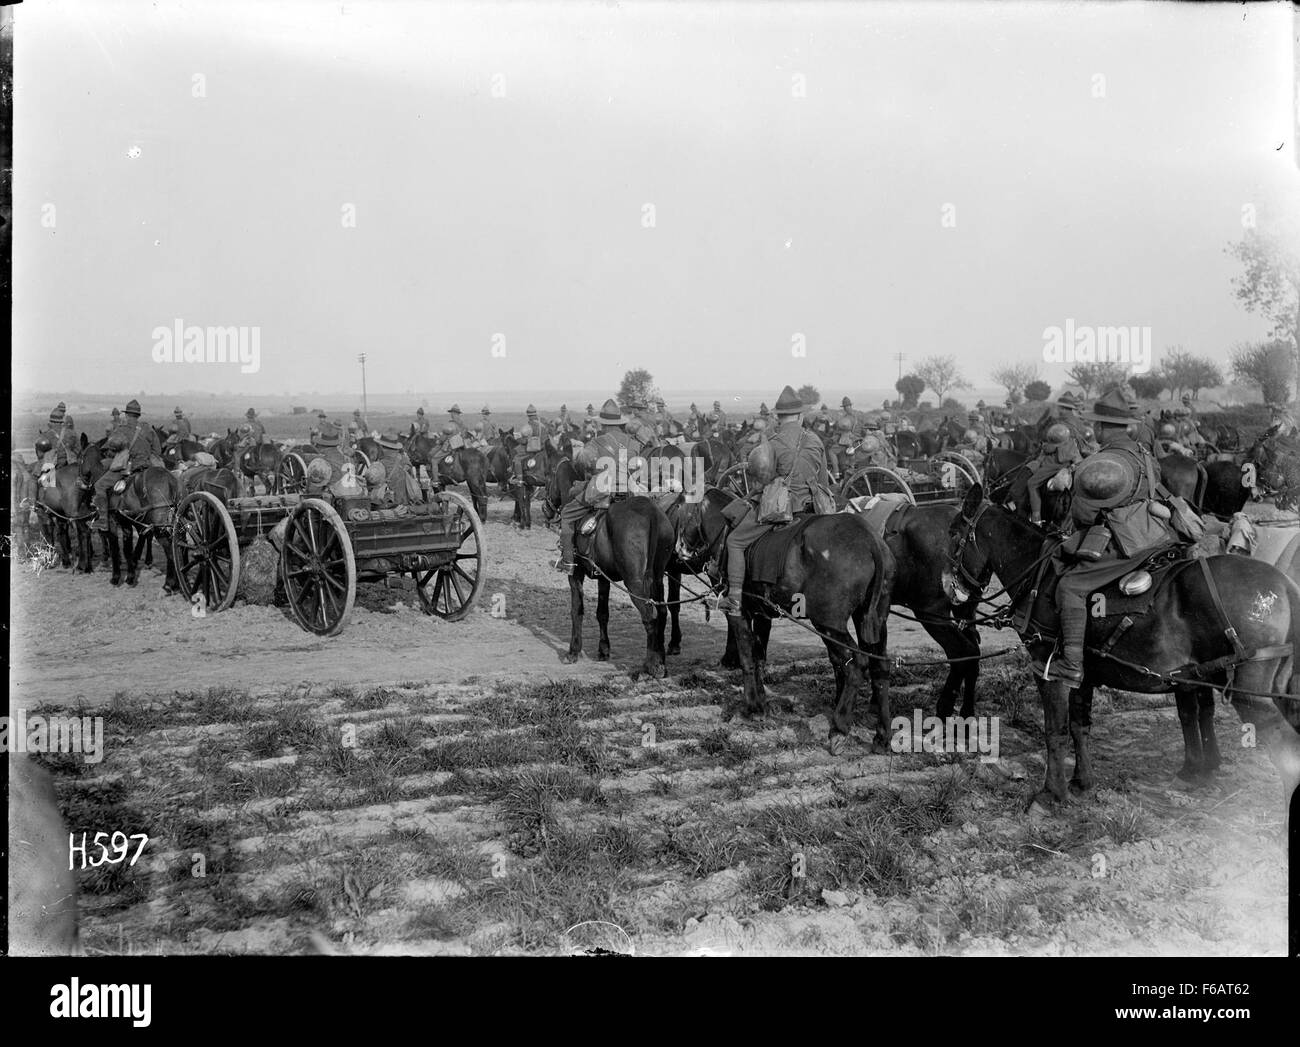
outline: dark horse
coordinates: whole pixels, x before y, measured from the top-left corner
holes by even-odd
[[[475,511],[484,522],[487,518],[487,490],[490,468],[487,456],[475,448],[465,447],[453,449],[442,440],[423,434],[416,434],[413,429],[404,442],[407,455],[418,476],[421,465],[427,469],[431,481],[442,487],[465,483],[469,491]]]
[[[1294,645],[1300,629],[1300,589],[1273,566],[1241,556],[1217,556],[1176,564],[1168,570],[1150,608],[1115,638],[1113,617],[1089,618],[1083,683],[1072,691],[1066,683],[1037,681],[1044,708],[1047,760],[1046,782],[1033,801],[1041,808],[1069,800],[1064,768],[1067,739],[1072,736],[1076,760],[1070,788],[1077,793],[1090,789],[1094,782],[1089,745],[1093,689],[1097,684],[1140,693],[1175,693],[1186,756],[1178,777],[1203,781],[1220,763],[1213,726],[1214,690],[1225,690],[1242,720],[1257,725],[1290,798],[1300,778],[1300,702],[1280,695],[1300,695],[1300,678],[1294,675]],[[982,487],[973,486],[950,530],[950,569],[978,592],[995,571],[1018,606],[1037,585],[1036,560],[1040,555],[1042,535],[1007,510],[983,501]],[[1034,654],[1045,657],[1052,641],[1044,641],[1030,624],[1021,637]],[[1220,599],[1215,599],[1204,578],[1202,562],[1212,577]],[[1227,630],[1235,628],[1239,649],[1229,642]],[[1247,692],[1279,695],[1271,701]],[[1166,679],[1175,675],[1199,685]],[[1097,645],[1108,634],[1105,653]]]
[[[614,501],[602,515],[591,537],[578,537],[575,543],[576,565],[569,577],[571,622],[571,642],[563,661],[573,663],[582,654],[583,586],[588,575],[596,577],[598,585],[597,618],[600,634],[597,658],[602,661],[610,658],[608,630],[610,583],[622,582],[641,616],[646,635],[646,648],[643,670],[647,676],[658,678],[666,674],[664,637],[667,615],[664,599],[664,576],[673,548],[673,528],[664,512],[652,497],[635,496]],[[563,459],[548,477],[546,489],[546,513],[553,517],[571,497],[576,475],[571,461]]]
[[[889,669],[884,655],[883,626],[888,613],[896,568],[892,554],[861,518],[853,514],[839,513],[812,518],[787,552],[777,582],[769,587],[746,587],[740,615],[728,616],[729,631],[734,627],[737,654],[743,674],[744,716],[767,714],[769,705],[763,679],[771,622],[778,607],[809,623],[823,639],[836,679],[836,694],[829,735],[829,749],[838,754],[853,726],[855,701],[869,677],[876,705],[875,745],[884,748],[889,727]],[[722,569],[719,561],[728,526],[724,512],[734,496],[711,487],[700,502],[689,503],[678,538],[684,556],[706,558],[715,585]],[[856,633],[856,644],[846,628],[851,619]],[[725,709],[723,718],[729,718],[735,710]]]
[[[126,583],[133,587],[138,584],[138,568],[141,554],[157,532],[165,539],[171,528],[172,511],[180,496],[180,482],[165,469],[150,466],[133,472],[127,478],[122,493],[110,492],[107,543],[112,565],[111,584],[120,586],[122,579],[122,550],[124,546],[127,569]],[[84,454],[79,468],[81,482],[91,489],[105,470],[99,454]],[[175,570],[169,541],[162,540],[166,565],[164,592],[169,595],[177,591]]]
[[[947,503],[904,507],[890,519],[885,541],[897,565],[891,595],[892,604],[909,608],[926,631],[943,649],[946,657],[951,660],[938,700],[937,716],[944,719],[953,714],[958,692],[962,693],[961,717],[975,716],[975,696],[979,672],[980,639],[972,620],[977,606],[974,600],[956,608],[950,604],[943,582],[943,573],[947,562],[949,531],[958,508]],[[883,650],[887,647],[887,618],[881,625],[880,643]]]
[[[246,448],[235,462],[235,452],[241,439],[238,433],[228,429],[227,435],[215,441],[208,450],[220,465],[229,467],[248,481],[249,493],[256,493],[256,480],[261,479],[268,493],[278,493],[281,485],[280,470],[283,456],[278,446],[271,443],[262,443],[254,447]]]
[[[93,550],[88,520],[94,515],[90,505],[90,490],[78,484],[82,468],[75,464],[57,468],[54,472],[55,483],[52,487],[37,487],[36,505],[43,535],[48,542],[59,551],[62,567],[72,567],[72,536],[76,536],[76,571],[90,573],[93,567]],[[84,454],[86,437],[82,434]]]

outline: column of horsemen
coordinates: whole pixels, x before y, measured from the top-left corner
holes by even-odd
[[[829,490],[852,466],[875,465],[898,468],[898,437],[914,431],[908,415],[886,404],[876,411],[858,411],[846,395],[837,412],[803,403],[788,385],[770,410],[765,402],[750,417],[729,415],[717,400],[708,411],[691,404],[684,418],[675,417],[661,398],[590,404],[580,419],[562,404],[556,416],[545,419],[531,403],[521,426],[499,427],[486,404],[470,425],[454,403],[441,424],[431,424],[420,406],[405,435],[392,428],[373,434],[359,409],[345,425],[319,411],[309,437],[308,489],[322,490],[348,480],[354,452],[368,435],[375,442],[363,481],[376,504],[408,504],[424,497],[409,451],[417,438],[428,442],[427,463],[464,446],[486,453],[497,444],[509,445],[512,485],[531,483],[530,465],[546,443],[571,447],[583,480],[575,483],[560,514],[560,570],[571,571],[574,564],[574,528],[578,520],[618,494],[599,473],[599,463],[636,458],[656,445],[730,440],[747,459],[756,492],[730,516],[727,581],[719,608],[735,614],[744,575],[746,549],[772,528],[757,513],[763,489],[782,479],[795,515],[813,509],[817,490]],[[1171,499],[1160,483],[1159,460],[1174,452],[1194,453],[1205,441],[1194,420],[1188,396],[1165,420],[1153,423],[1132,396],[1116,388],[1088,406],[1072,393],[1064,393],[1038,425],[1041,442],[1029,460],[1028,517],[1041,524],[1044,491],[1073,488],[1070,512],[1073,533],[1062,552],[1063,581],[1057,590],[1063,640],[1061,655],[1049,669],[1061,679],[1079,678],[1087,593],[1164,543],[1194,540],[1205,527],[1182,499]],[[110,494],[131,472],[164,464],[164,454],[194,442],[193,427],[180,406],[162,430],[145,423],[140,403],[133,399],[114,415],[102,441],[86,445],[64,403],[57,404],[36,443],[38,462],[31,475],[77,463],[83,454],[99,453],[103,470],[92,487],[93,528],[107,527]],[[979,402],[952,445],[977,463],[1020,422],[1011,400],[999,411]],[[234,458],[270,439],[255,409],[250,407],[241,426],[228,434]],[[212,469],[219,465],[212,454],[194,450],[181,467]],[[1278,408],[1271,430],[1295,439],[1296,424]]]

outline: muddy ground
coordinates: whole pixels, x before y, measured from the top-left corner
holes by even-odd
[[[70,830],[148,833],[140,861],[81,872],[82,942],[93,953],[279,953],[329,949],[362,953],[538,953],[597,946],[642,954],[747,953],[1276,954],[1285,949],[1285,861],[1280,783],[1263,751],[1242,747],[1236,714],[1218,710],[1226,763],[1214,784],[1190,792],[1175,783],[1182,738],[1170,700],[1100,692],[1093,733],[1099,787],[1056,818],[1029,819],[1024,804],[1042,776],[1041,715],[1022,655],[986,664],[978,711],[1000,717],[1000,759],[923,753],[875,755],[860,737],[835,759],[824,748],[831,676],[819,641],[788,624],[772,630],[772,691],[791,699],[796,713],[764,723],[722,722],[722,700],[739,692],[736,675],[716,668],[726,628],[693,605],[683,611],[684,644],[665,681],[637,680],[644,635],[627,599],[614,593],[611,662],[561,663],[568,636],[567,582],[552,569],[554,533],[513,531],[506,504],[493,497],[487,528],[489,581],[479,608],[459,624],[423,616],[413,591],[364,585],[344,635],[324,640],[301,631],[280,608],[243,606],[198,620],[147,571],[137,589],[114,589],[101,569],[90,577],[13,567],[11,703],[105,717],[106,759],[90,766],[78,756],[47,758]],[[895,713],[934,709],[938,669],[902,669],[894,682]],[[913,624],[893,620],[891,650],[920,659],[940,653]],[[587,648],[595,651],[594,587],[589,587]],[[985,634],[986,650],[1011,646],[1011,634]]]

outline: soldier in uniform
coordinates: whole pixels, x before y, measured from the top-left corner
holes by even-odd
[[[360,409],[354,409],[352,416],[347,425],[347,433],[349,446],[353,448],[357,447],[360,439],[366,434],[368,430],[362,417]]]
[[[1027,484],[1030,521],[1039,526],[1042,522],[1042,489],[1051,480],[1058,475],[1063,468],[1068,469],[1080,460],[1077,447],[1068,428],[1059,421],[1049,426],[1044,435],[1043,444],[1038,455],[1026,464],[1030,474]]]
[[[442,427],[445,435],[449,424],[456,433],[464,433],[465,427],[462,421],[462,412],[458,404],[454,404],[447,410],[448,420]]]
[[[568,575],[574,568],[574,527],[591,508],[604,508],[610,505],[615,494],[618,482],[620,453],[624,454],[629,474],[633,468],[632,461],[645,450],[640,440],[628,430],[634,424],[644,429],[646,424],[626,417],[615,400],[611,398],[604,403],[598,417],[602,432],[585,444],[575,463],[587,473],[589,479],[575,482],[569,498],[560,511],[560,556],[555,567]]]
[[[104,457],[111,461],[121,451],[129,452],[127,469],[106,469],[94,486],[93,503],[98,513],[92,525],[97,530],[108,531],[108,496],[114,485],[134,471],[148,467],[156,459],[161,461],[161,449],[156,432],[141,421],[141,406],[134,398],[126,405],[125,420],[106,441],[103,450]]]
[[[526,415],[527,423],[532,429],[535,437],[540,439],[546,431],[547,423],[540,416],[538,410],[531,402],[526,409]]]
[[[59,446],[61,433],[67,411],[65,403],[61,401],[51,410],[48,420],[48,428],[37,433],[38,439],[42,439],[49,444],[51,451]],[[39,459],[44,460],[46,455],[41,455]]]
[[[526,487],[527,460],[542,450],[542,432],[540,425],[529,422],[518,428],[516,432],[517,443],[512,459],[510,485],[516,489],[517,507],[522,510],[518,524],[521,529],[531,529],[531,511],[528,497],[531,493]],[[534,418],[537,412],[532,408]],[[525,486],[523,492],[518,489]]]
[[[841,402],[841,411],[835,420],[836,431],[846,432],[856,437],[861,436],[863,429],[861,418],[853,408],[851,399],[845,395]]]
[[[1070,514],[1077,532],[1063,544],[1057,554],[1060,577],[1056,597],[1059,612],[1063,652],[1044,667],[1046,678],[1077,684],[1082,680],[1088,594],[1132,570],[1157,548],[1178,541],[1178,535],[1169,521],[1169,509],[1157,500],[1162,493],[1156,460],[1128,434],[1132,415],[1119,390],[1112,390],[1095,403],[1093,411],[1082,418],[1093,423],[1100,449],[1075,466]]]
[[[169,433],[167,443],[170,445],[193,439],[191,423],[185,416],[183,411],[178,405],[173,412],[173,419],[168,428]]]
[[[791,512],[803,512],[813,504],[812,485],[828,486],[827,462],[824,446],[820,439],[805,430],[802,425],[803,405],[792,388],[786,385],[776,403],[777,426],[769,438],[776,460],[776,477],[784,477],[788,484]],[[751,495],[741,515],[732,518],[736,520],[726,539],[728,585],[726,595],[718,602],[718,609],[729,615],[740,614],[746,566],[745,557],[748,547],[771,530],[774,525],[757,522],[757,505],[762,492]]]
[[[234,461],[238,461],[244,451],[260,446],[265,440],[265,429],[263,424],[257,416],[254,408],[250,407],[246,412],[246,422],[240,427],[241,437],[234,451]]]
[[[882,430],[880,422],[876,417],[868,417],[864,422],[864,431],[858,454],[868,456],[868,464],[892,468],[896,467],[896,457]]]
[[[412,501],[411,492],[408,485],[411,463],[404,450],[400,435],[392,428],[381,433],[377,440],[382,451],[378,462],[373,462],[367,476],[371,499],[385,505],[409,505]],[[381,483],[374,482],[379,478],[383,478]]]
[[[322,459],[329,464],[331,473],[329,483],[336,484],[343,478],[346,466],[350,464],[350,460],[344,456],[340,448],[340,429],[332,422],[324,421],[313,445],[320,453]]]
[[[69,414],[65,414],[59,434],[59,438],[54,450],[55,454],[54,463],[56,468],[66,465],[75,465],[79,463],[81,458],[81,449],[79,439],[75,430],[75,423],[73,417]]]
[[[967,433],[973,431],[976,435],[976,446],[983,450],[991,438],[991,433],[988,425],[982,414],[977,410],[968,412],[967,425]]]
[[[498,440],[500,435],[499,427],[492,421],[491,412],[486,403],[481,409],[480,413],[481,417],[482,435],[483,440],[490,446]]]
[[[719,401],[715,400],[712,405],[713,409],[709,416],[709,421],[717,432],[721,433],[726,431],[728,424],[728,418]]]
[[[113,407],[111,414],[111,419],[105,433],[106,437],[111,436],[114,431],[118,428],[121,423],[121,412],[117,407]]]
[[[1058,420],[1069,428],[1074,439],[1081,457],[1086,456],[1096,449],[1096,444],[1090,431],[1078,412],[1082,402],[1072,393],[1067,391],[1060,396],[1056,402]]]
[[[413,434],[417,436],[430,436],[430,428],[429,423],[426,417],[424,407],[417,407],[415,420],[413,424]]]
[[[1191,416],[1191,409],[1183,404],[1174,409],[1175,426],[1178,441],[1185,448],[1188,455],[1195,457],[1206,442]]]

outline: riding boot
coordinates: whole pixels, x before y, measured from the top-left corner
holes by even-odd
[[[1048,678],[1076,684],[1082,681],[1085,639],[1087,623],[1086,603],[1069,601],[1060,610],[1061,644],[1062,654],[1051,661],[1048,670]]]
[[[567,574],[572,573],[575,560],[574,539],[574,523],[569,520],[562,520],[560,527],[560,558],[556,568]]]

